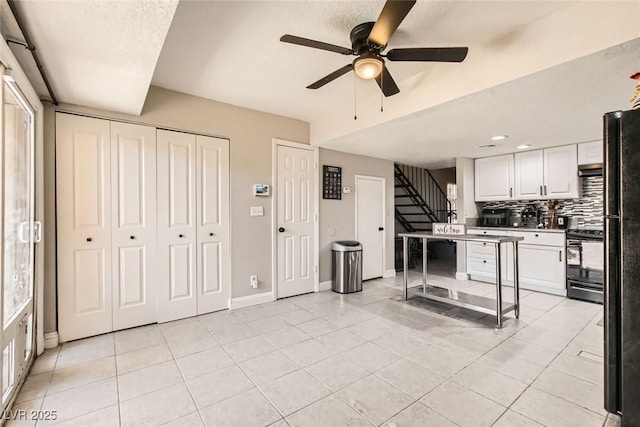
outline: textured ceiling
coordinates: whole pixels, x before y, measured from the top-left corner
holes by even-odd
[[[279,42],[280,36],[287,33],[349,47],[349,31],[359,23],[376,20],[384,4],[383,0],[365,1],[182,1],[179,5],[153,77],[153,85],[250,108],[302,119],[313,123],[314,118],[339,104],[353,104],[354,74],[348,74],[318,90],[307,90],[306,86],[338,68],[350,63],[353,58],[334,53],[296,46]],[[389,47],[469,46],[472,55],[476,46],[487,45],[499,47],[502,38],[523,26],[570,6],[573,2],[514,1],[419,1],[412,10],[390,42]],[[466,66],[464,64],[396,63],[387,64],[402,91],[410,90],[401,81],[424,71]],[[374,82],[359,82],[358,91],[379,93]]]
[[[60,101],[124,113],[137,114],[141,112],[158,58],[179,0],[109,1],[49,1],[33,0],[16,2],[28,32],[33,40],[56,94]]]

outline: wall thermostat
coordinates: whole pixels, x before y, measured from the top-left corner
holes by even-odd
[[[265,197],[270,195],[270,188],[268,184],[254,184],[253,187],[253,195],[256,196],[260,196]]]

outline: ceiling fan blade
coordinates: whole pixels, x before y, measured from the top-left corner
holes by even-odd
[[[352,70],[353,67],[352,64],[349,64],[335,71],[315,82],[308,86],[307,85],[307,89],[317,89],[327,84],[341,76]]]
[[[468,51],[468,47],[452,47],[448,48],[411,48],[391,49],[386,55],[387,59],[391,61],[422,61],[426,62],[430,61],[437,62],[462,62],[466,58]]]
[[[351,55],[355,53],[352,50],[347,48],[331,44],[314,40],[304,38],[287,34],[284,34],[280,39],[281,42],[283,42],[309,47],[329,51],[339,53],[345,55]]]
[[[368,38],[368,43],[380,47],[386,46],[389,40],[400,24],[404,19],[408,13],[415,4],[417,0],[387,0],[377,20],[372,29]]]
[[[382,71],[375,79],[382,91],[386,98],[396,94],[400,92],[400,90],[386,67],[386,65]]]

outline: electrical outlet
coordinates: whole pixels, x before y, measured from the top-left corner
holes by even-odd
[[[258,288],[258,282],[257,275],[251,275],[250,278],[250,282],[251,288],[255,289]]]

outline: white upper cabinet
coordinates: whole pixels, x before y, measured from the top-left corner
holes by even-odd
[[[583,165],[603,163],[603,145],[602,141],[595,141],[591,142],[583,143],[578,144],[578,165]]]
[[[544,170],[543,165],[544,159],[543,150],[538,150],[514,154],[515,164],[514,198],[520,200],[531,200],[540,199],[543,193],[544,181]]]
[[[492,201],[558,199],[579,198],[578,161],[577,144],[553,148],[485,158],[475,160],[475,202]]]
[[[544,198],[551,199],[566,199],[579,197],[577,166],[577,145],[568,145],[544,150]]]
[[[511,154],[507,155],[484,158],[475,160],[475,201],[498,201],[509,200],[513,198],[514,176],[514,156]]]

